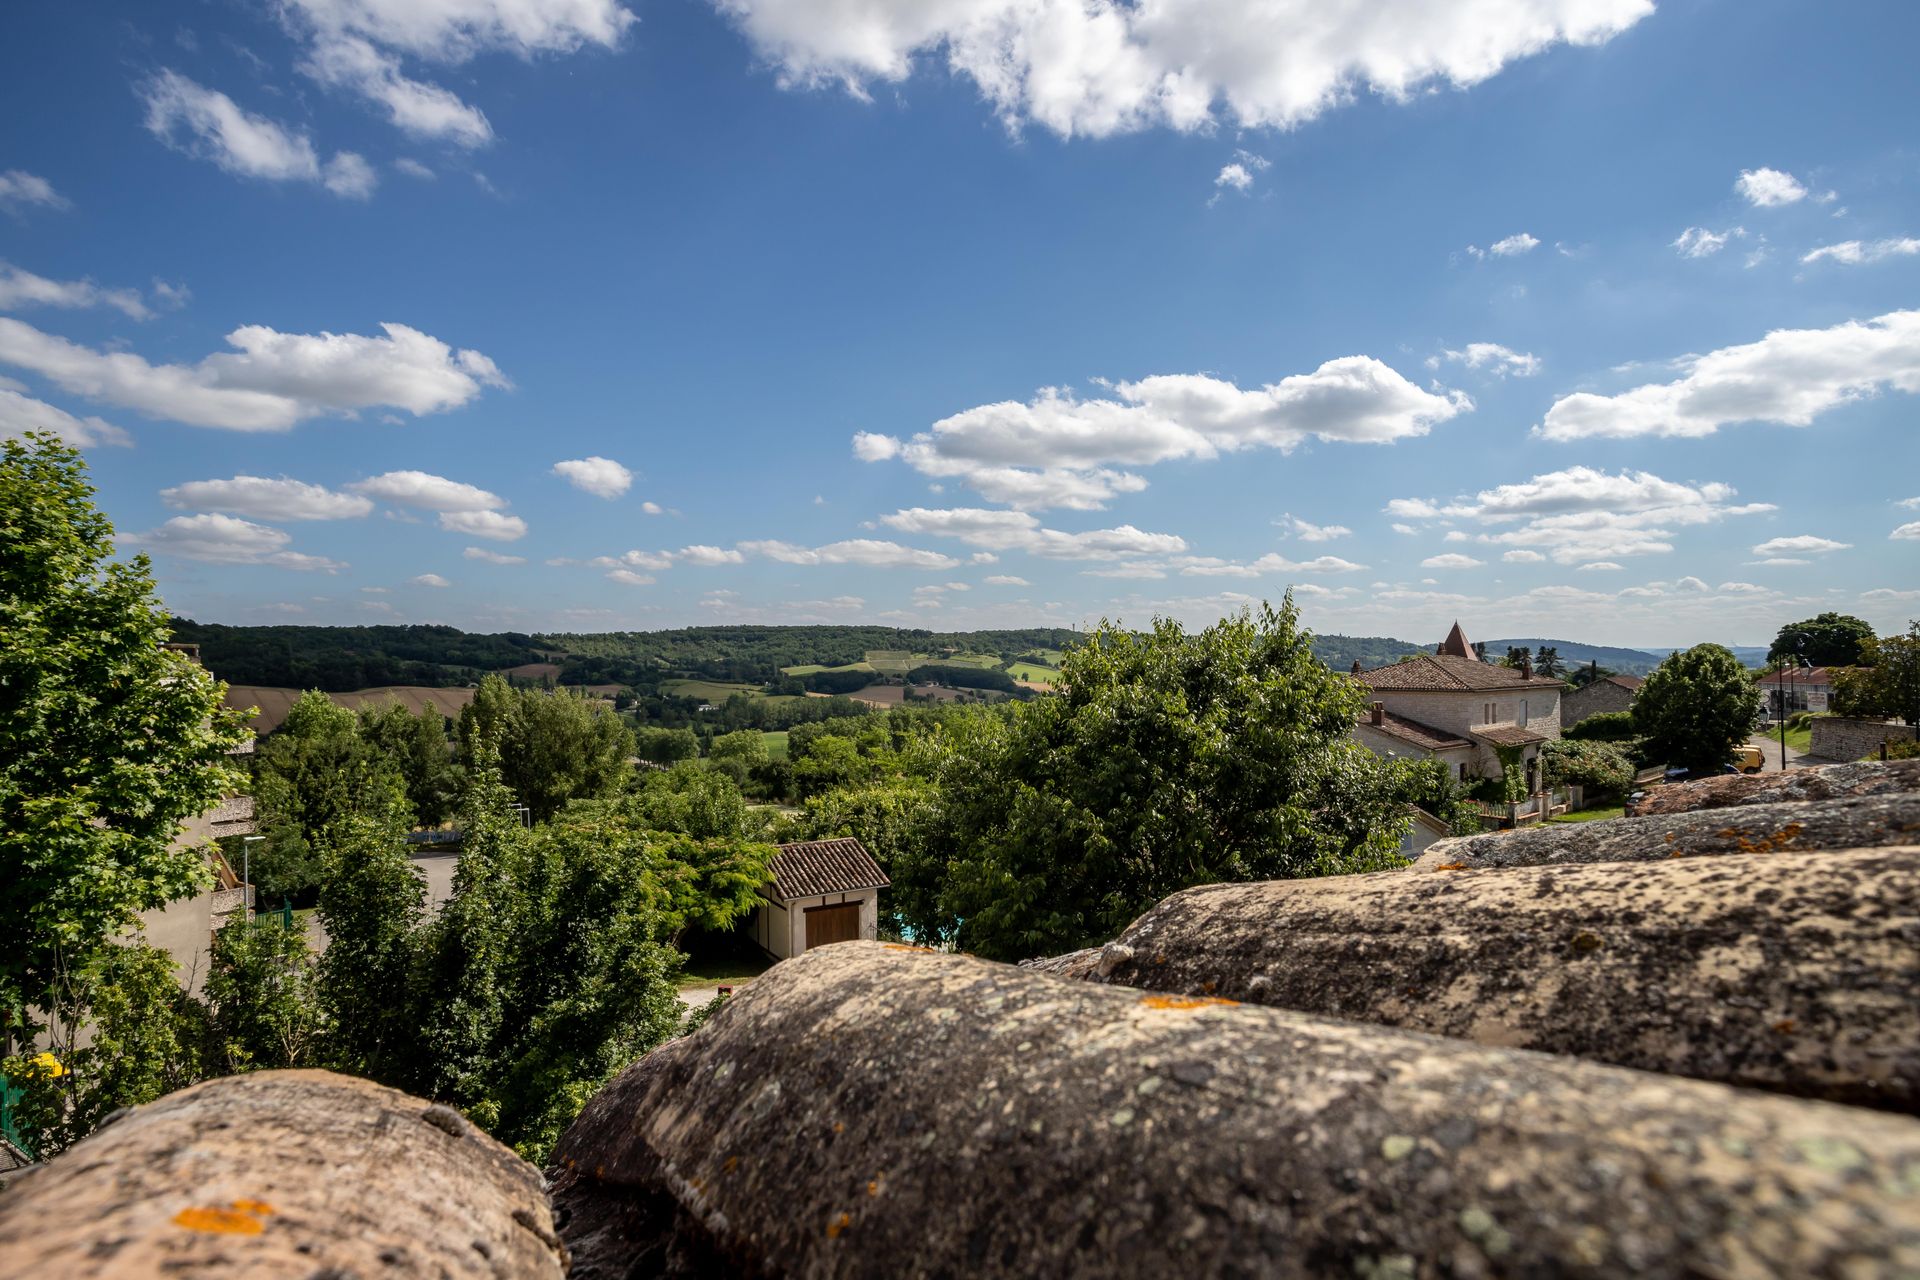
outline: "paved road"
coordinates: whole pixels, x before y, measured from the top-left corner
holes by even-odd
[[[682,1003],[689,1009],[698,1009],[710,1003],[718,994],[718,984],[679,988],[678,995]],[[750,980],[743,980],[729,984],[736,995],[743,990]]]
[[[1762,772],[1775,772],[1781,769],[1782,745],[1777,735],[1770,737],[1763,734],[1754,734],[1749,739],[1749,743],[1762,751],[1765,763]],[[1786,749],[1786,768],[1795,769],[1830,762],[1810,756],[1790,745]]]

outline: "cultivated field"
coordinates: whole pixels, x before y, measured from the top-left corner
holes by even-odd
[[[761,685],[738,682],[728,682],[683,678],[662,681],[659,687],[662,694],[668,696],[697,698],[717,704],[724,703],[729,697],[738,694],[756,698],[764,696],[764,691]]]
[[[431,688],[411,686],[388,686],[358,691],[327,694],[338,705],[354,710],[388,701],[398,701],[416,715],[423,706],[432,706],[446,716],[455,717],[475,696],[472,688]],[[230,686],[222,703],[232,709],[259,708],[250,723],[257,733],[266,734],[278,728],[303,692],[298,689],[261,686]]]
[[[558,681],[561,671],[559,663],[529,663],[501,670],[498,674],[516,681],[526,683],[538,683],[544,680]]]

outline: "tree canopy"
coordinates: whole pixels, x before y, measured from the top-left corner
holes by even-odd
[[[169,619],[157,596],[146,556],[115,562],[113,525],[97,509],[80,454],[49,435],[32,433],[0,443],[0,915],[10,934],[0,950],[0,1008],[12,1033],[25,1027],[28,1008],[49,1009],[57,974],[135,923],[138,913],[191,893],[209,878],[205,850],[173,845],[184,821],[213,807],[237,781],[226,757],[248,737],[238,715],[221,709],[222,686],[183,654],[163,649]]]
[[[1861,662],[1863,647],[1875,640],[1871,624],[1854,616],[1828,611],[1811,618],[1781,627],[1766,656],[1770,664],[1798,658],[1815,667],[1852,666]]]
[[[1860,668],[1837,676],[1834,687],[1834,710],[1843,715],[1899,719],[1910,725],[1920,725],[1920,620],[1914,620],[1906,633],[1871,639],[1862,647]]]
[[[1730,761],[1734,747],[1746,741],[1758,720],[1760,701],[1759,690],[1734,654],[1723,646],[1707,643],[1671,655],[1646,677],[1631,707],[1632,726],[1645,740],[1643,752],[1657,760],[1698,772],[1717,772]]]

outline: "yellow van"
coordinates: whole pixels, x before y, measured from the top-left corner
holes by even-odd
[[[1760,748],[1752,745],[1746,745],[1734,748],[1732,764],[1743,774],[1756,774],[1761,772],[1764,766],[1764,757]]]

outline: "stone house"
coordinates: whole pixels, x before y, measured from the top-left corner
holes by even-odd
[[[1421,655],[1369,671],[1356,667],[1352,676],[1367,688],[1372,702],[1354,728],[1355,740],[1385,756],[1430,756],[1446,761],[1460,781],[1503,776],[1502,751],[1516,754],[1531,794],[1542,789],[1538,757],[1540,746],[1560,736],[1562,683],[1535,675],[1529,663],[1517,669],[1487,663],[1477,658],[1457,621],[1434,655]]]
[[[1834,677],[1852,669],[1847,667],[1805,667],[1763,671],[1755,680],[1762,694],[1762,705],[1767,717],[1777,720],[1801,711],[1824,713],[1829,711]]]
[[[1569,727],[1594,714],[1628,711],[1643,681],[1642,676],[1610,675],[1593,681],[1584,686],[1567,692],[1562,699],[1562,728]]]
[[[752,931],[756,944],[777,960],[794,957],[817,947],[839,942],[877,939],[878,893],[891,882],[858,839],[841,838],[780,844],[770,867],[773,879],[759,890],[762,900],[755,912]]]

